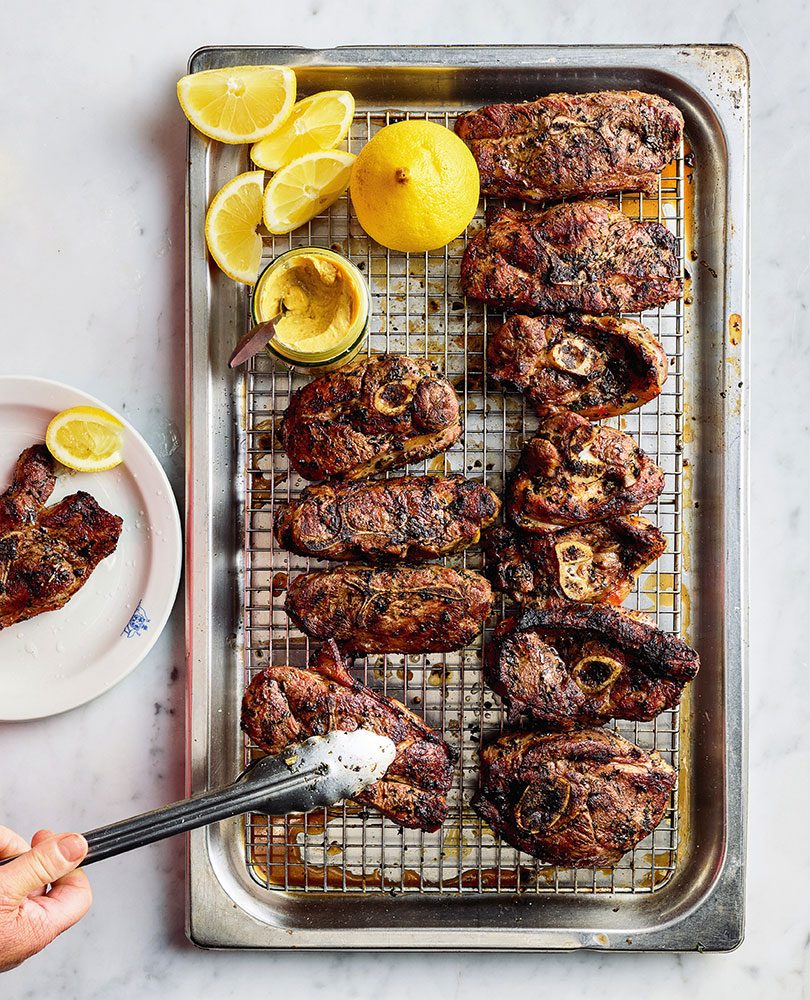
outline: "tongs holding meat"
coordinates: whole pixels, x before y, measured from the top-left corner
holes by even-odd
[[[395,758],[395,744],[386,736],[364,728],[353,732],[337,731],[308,739],[281,753],[256,760],[233,783],[85,833],[89,849],[82,864],[86,865],[124,853],[160,840],[247,812],[258,812],[280,816],[290,813],[304,813],[359,794],[384,773]]]
[[[349,674],[343,656],[333,641],[323,646],[307,669],[286,665],[273,665],[255,676],[245,692],[242,708],[242,727],[252,741],[269,753],[280,754],[287,747],[311,735],[340,732],[368,731],[391,739],[396,746],[396,756],[376,782],[360,790],[353,797],[357,802],[375,807],[401,826],[432,831],[439,828],[447,816],[447,794],[453,778],[455,753],[441,737],[403,704],[379,694]]]

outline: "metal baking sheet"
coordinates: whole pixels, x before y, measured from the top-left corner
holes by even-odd
[[[531,48],[385,50],[205,49],[192,56],[191,70],[259,61],[294,65],[302,92],[344,86],[355,94],[358,109],[347,143],[354,152],[382,125],[407,117],[425,117],[451,126],[458,111],[499,100],[524,100],[549,91],[638,87],[673,99],[686,114],[686,146],[662,178],[657,197],[618,199],[629,216],[663,221],[678,237],[686,280],[685,300],[642,315],[671,356],[670,379],[657,401],[612,422],[631,432],[666,471],[665,491],[648,513],[668,536],[668,553],[645,574],[629,603],[654,615],[662,628],[685,635],[702,653],[704,668],[681,709],[646,724],[618,723],[616,729],[643,746],[654,747],[679,770],[679,785],[661,825],[614,868],[573,870],[544,865],[495,838],[468,806],[477,775],[476,750],[502,729],[501,707],[481,680],[481,653],[507,605],[498,607],[480,641],[457,655],[370,657],[354,665],[371,685],[409,704],[461,751],[448,822],[436,835],[402,830],[379,815],[348,803],[316,814],[270,821],[258,815],[191,836],[189,933],[201,945],[246,947],[535,948],[730,948],[741,939],[744,759],[743,636],[745,318],[746,314],[747,68],[743,54],[732,48],[627,49]],[[191,134],[189,165],[189,537],[190,781],[193,791],[233,778],[253,752],[238,730],[239,701],[249,677],[270,662],[306,663],[309,643],[288,624],[282,605],[289,575],[307,568],[307,561],[275,549],[271,529],[273,508],[303,487],[274,443],[273,427],[302,378],[257,358],[244,376],[227,371],[227,354],[247,323],[247,294],[207,265],[202,229],[205,206],[222,182],[249,166],[246,149],[224,147]],[[488,482],[498,493],[534,423],[520,394],[504,393],[487,383],[484,350],[491,312],[462,296],[457,274],[464,238],[434,254],[405,255],[388,252],[365,237],[344,200],[292,236],[265,241],[268,260],[292,246],[329,245],[351,257],[366,273],[373,296],[371,351],[401,351],[437,359],[458,388],[466,416],[464,438],[451,452],[416,466],[416,471],[456,471]],[[478,569],[481,555],[475,550],[448,561]]]

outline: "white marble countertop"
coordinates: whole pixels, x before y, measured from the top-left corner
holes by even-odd
[[[481,997],[527,989],[564,997],[623,997],[642,988],[666,997],[799,997],[807,987],[808,555],[808,10],[806,1],[706,0],[686,18],[683,5],[619,4],[445,0],[440,4],[304,0],[300,4],[191,2],[115,4],[76,0],[70,4],[9,3],[0,14],[3,129],[0,141],[0,322],[5,344],[0,371],[50,376],[86,389],[124,412],[144,434],[165,466],[182,506],[183,433],[185,124],[173,93],[191,51],[203,43],[255,42],[324,45],[371,42],[733,42],[745,47],[751,61],[753,105],[752,222],[753,312],[750,751],[750,801],[747,937],[733,955],[489,955],[217,954],[194,950],[183,935],[183,844],[170,841],[93,868],[95,904],[88,918],[40,955],[0,980],[3,998],[105,998],[283,996]],[[142,667],[111,692],[82,709],[46,721],[0,726],[0,821],[29,835],[41,825],[83,829],[177,798],[183,791],[184,718],[183,609],[179,599],[167,630]]]

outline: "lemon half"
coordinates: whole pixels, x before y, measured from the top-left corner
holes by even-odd
[[[290,114],[296,98],[296,80],[294,72],[289,67],[275,66],[239,66],[199,72],[185,76],[178,81],[177,92],[180,104],[188,120],[203,134],[228,144],[255,142],[279,128]]]
[[[111,414],[99,408],[91,406],[78,406],[63,411],[53,418],[47,428],[45,442],[48,449],[55,459],[71,469],[84,472],[97,472],[114,468],[123,461],[122,448],[122,438],[123,424]]]
[[[269,232],[277,235],[285,234],[306,223],[333,204],[348,187],[355,156],[347,152],[333,150],[307,154],[294,160],[275,174],[268,184],[264,196],[264,223]]]
[[[205,219],[205,236],[210,253],[219,267],[233,280],[247,284],[254,284],[257,278],[262,254],[262,239],[257,230],[262,220],[264,180],[264,171],[257,170],[240,174],[224,185],[211,202]]]
[[[277,171],[293,160],[307,154],[334,148],[343,140],[349,131],[355,108],[354,97],[347,91],[332,90],[318,93],[295,104],[290,115],[281,127],[254,145],[249,155],[256,165],[268,170]]]
[[[477,209],[480,185],[478,169],[472,154],[463,141],[447,128],[437,123],[423,120],[409,120],[384,126],[360,152],[352,172],[350,194],[359,223],[370,236],[385,247],[405,252],[424,252],[440,248],[460,235],[472,219]]]

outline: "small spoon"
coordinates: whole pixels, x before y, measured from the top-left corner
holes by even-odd
[[[258,324],[247,331],[239,340],[229,360],[229,365],[232,369],[240,365],[262,351],[275,334],[275,324],[282,317],[281,312],[270,320]]]

